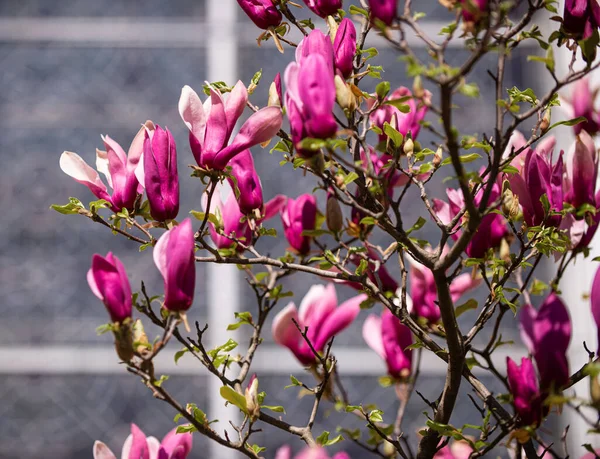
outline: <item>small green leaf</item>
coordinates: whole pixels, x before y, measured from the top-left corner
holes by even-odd
[[[416,223],[409,229],[406,232],[407,235],[411,233],[420,229],[426,224],[427,220],[422,217],[419,217]]]
[[[285,413],[285,410],[283,406],[277,406],[261,405],[261,409],[266,409],[275,412],[281,413]]]
[[[368,414],[368,418],[372,423],[383,422],[383,418],[382,417],[383,411],[376,409],[377,410],[373,410]]]
[[[220,389],[220,393],[221,397],[238,408],[245,413],[248,413],[246,401],[245,397],[234,390],[228,386],[222,386]]]
[[[68,215],[71,214],[78,214],[80,209],[85,209],[85,206],[81,202],[81,201],[73,197],[69,197],[69,203],[64,205],[53,204],[49,207],[62,214]]]
[[[300,142],[299,149],[303,150],[312,151],[318,151],[322,148],[326,146],[326,141],[322,139],[309,138],[305,138]]]
[[[389,82],[387,81],[383,81],[379,83],[378,83],[375,90],[377,95],[380,100],[382,100],[386,97],[390,90],[391,86]]]
[[[478,305],[478,302],[474,299],[470,299],[461,305],[460,305],[455,308],[455,313],[456,317],[458,317],[468,310],[477,309]]]
[[[179,359],[186,353],[190,351],[186,348],[176,352],[174,356],[174,360],[177,365]]]
[[[356,172],[352,171],[346,176],[343,183],[346,185],[348,185],[355,181],[359,176],[358,175]]]
[[[396,148],[400,148],[402,146],[403,140],[403,136],[398,130],[391,126],[388,122],[384,122],[384,125],[383,130],[386,136],[388,136],[391,140]]]
[[[459,159],[461,163],[468,163],[474,161],[481,158],[481,155],[480,155],[476,153],[470,153],[465,155],[461,155]],[[447,157],[441,162],[441,166],[444,166],[452,163],[452,161],[451,157]]]
[[[350,5],[349,9],[349,13],[351,14],[355,14],[362,15],[367,18],[369,17],[368,11],[362,8],[358,7],[354,5]]]

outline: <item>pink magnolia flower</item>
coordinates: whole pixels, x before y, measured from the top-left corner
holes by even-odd
[[[110,252],[104,257],[98,254],[93,255],[91,267],[87,274],[87,280],[90,288],[96,297],[98,297],[104,304],[111,318],[111,322],[122,322],[126,319],[131,317],[132,311],[132,295],[130,285],[125,268],[119,259]]]
[[[404,380],[410,376],[412,369],[412,350],[407,348],[413,343],[412,334],[409,328],[401,323],[386,307],[380,317],[373,314],[369,315],[365,321],[362,328],[363,337],[368,346],[380,356],[385,361],[389,375],[398,380]]]
[[[170,311],[185,311],[189,309],[193,301],[196,281],[194,252],[195,252],[194,232],[192,228],[191,220],[187,218],[177,226],[173,227],[161,236],[154,248],[153,255],[155,264],[163,277],[165,297],[164,308]]]
[[[409,310],[413,316],[425,318],[429,323],[437,323],[440,319],[440,311],[437,303],[437,290],[432,272],[427,268],[421,264],[409,258],[410,266],[409,271],[410,293],[412,302],[409,305]],[[452,280],[450,287],[450,291],[453,302],[456,302],[462,295],[478,286],[482,281],[480,277],[475,278],[469,273],[463,273]]]
[[[594,453],[590,452],[582,456],[580,459],[596,459],[599,455],[600,457],[600,449],[596,449]]]
[[[447,445],[441,449],[434,455],[434,459],[468,459],[473,451],[472,447],[465,441],[453,441],[451,445]]]
[[[593,90],[590,86],[590,79],[586,77],[576,81],[573,85],[573,89],[569,97],[561,97],[561,106],[565,111],[568,118],[572,119],[580,117],[585,117],[586,121],[572,126],[576,135],[580,134],[583,130],[594,136],[600,129],[600,113],[595,107],[595,100],[598,92],[597,88]]]
[[[541,389],[547,391],[553,388],[558,389],[567,383],[569,379],[569,368],[568,359],[566,354],[571,337],[571,323],[568,311],[560,297],[553,292],[546,299],[538,311],[528,304],[521,307],[520,318],[521,338],[534,358],[539,372]]]
[[[146,129],[154,131],[154,124],[150,121],[146,121],[135,136],[127,154],[119,144],[108,136],[102,136],[106,151],[96,150],[96,170],[89,166],[78,154],[66,151],[62,153],[59,163],[61,170],[78,182],[88,187],[91,192],[99,199],[103,199],[110,203],[113,211],[118,212],[125,208],[132,211],[137,194],[143,192],[143,188],[138,181],[136,173],[143,150],[143,144]],[[103,174],[112,190],[112,196],[107,188],[100,178],[98,171]]]
[[[393,22],[396,17],[397,13],[397,8],[398,0],[368,0],[370,10],[372,18],[381,20],[384,23],[389,26]]]
[[[600,25],[600,6],[596,0],[566,0],[564,6],[564,18],[563,25],[566,31],[575,35],[579,38],[589,38]]]
[[[179,184],[177,166],[177,154],[175,141],[168,129],[164,131],[158,124],[154,131],[145,131],[143,166],[144,173],[143,184],[146,189],[152,217],[158,221],[164,221],[176,218],[179,210]]]
[[[177,428],[170,431],[160,443],[154,436],[147,437],[135,424],[131,424],[131,433],[126,439],[122,449],[121,459],[186,459],[192,448],[192,433],[176,433]],[[93,449],[93,459],[116,459],[116,455],[102,441],[95,441]]]
[[[273,0],[238,0],[238,3],[242,9],[255,24],[258,27],[262,29],[267,29],[270,27],[276,27],[282,22],[282,15],[273,3]]]
[[[262,108],[248,118],[229,144],[235,125],[242,114],[248,99],[247,89],[239,80],[225,101],[219,91],[211,87],[210,91],[211,95],[203,104],[195,91],[188,86],[183,87],[179,103],[179,111],[181,117],[190,131],[189,138],[192,151],[199,166],[220,170],[224,169],[230,160],[250,147],[260,144],[269,140],[280,130],[282,122],[282,114],[280,108],[274,106]]]
[[[284,75],[286,86],[285,102],[290,123],[292,139],[295,146],[306,137],[324,139],[334,136],[337,130],[337,123],[333,115],[333,110],[336,97],[334,79],[334,50],[330,39],[319,30],[315,29],[301,41],[296,51],[296,61],[289,64],[286,69]],[[314,153],[300,151],[299,153],[308,156]]]
[[[463,6],[462,11],[462,15],[463,19],[466,23],[477,24],[482,18],[486,13],[488,6],[488,0],[460,0]]]
[[[563,187],[566,192],[564,199],[577,208],[584,204],[588,204],[596,207],[597,203],[595,198],[596,188],[596,182],[598,174],[598,157],[593,139],[586,131],[580,131],[575,141],[566,156],[565,165],[566,172],[564,179]]]
[[[596,272],[593,282],[590,297],[592,315],[596,324],[598,332],[598,349],[597,354],[600,355],[600,267]]]
[[[522,358],[520,367],[509,357],[507,357],[507,374],[510,391],[513,396],[513,402],[515,410],[520,417],[522,426],[539,426],[544,415],[543,398],[539,388],[537,377],[532,363],[529,358]]]
[[[350,325],[360,311],[360,304],[368,297],[364,294],[356,296],[338,306],[337,297],[334,285],[330,284],[326,286],[320,285],[312,286],[297,309],[295,304],[291,302],[275,316],[272,326],[272,331],[275,342],[290,349],[299,361],[306,366],[314,363],[316,358],[293,321],[294,319],[302,330],[308,326],[307,336],[316,352],[322,352],[331,338]]]
[[[285,235],[291,247],[301,255],[306,255],[310,249],[311,237],[302,235],[303,231],[315,229],[317,213],[316,198],[310,194],[304,194],[295,199],[288,198],[281,210],[281,218]]]
[[[357,47],[356,40],[356,30],[352,21],[345,17],[340,23],[336,33],[333,45],[335,64],[336,69],[340,71],[345,78],[347,78],[352,74],[353,68],[353,62]]]
[[[469,257],[479,258],[483,258],[489,249],[499,247],[502,241],[509,233],[504,216],[495,213],[491,213],[484,216],[477,231],[466,248],[466,252]],[[449,224],[453,219],[465,206],[462,190],[450,188],[446,190],[449,203],[437,199],[433,199],[433,209],[444,224]],[[493,189],[488,202],[496,202],[500,196],[500,185],[494,184]],[[478,205],[483,197],[483,189],[475,196],[475,204]],[[452,239],[456,240],[460,237],[461,231],[459,230],[452,235]]]
[[[528,226],[536,226],[545,223],[551,226],[559,226],[562,219],[560,215],[555,215],[547,217],[541,199],[544,194],[550,206],[550,211],[561,211],[563,207],[563,153],[561,152],[556,163],[552,162],[552,149],[555,140],[551,138],[548,142],[542,144],[535,150],[527,148],[511,163],[519,169],[519,174],[507,174],[513,193],[518,196],[520,204],[523,210],[523,217]],[[520,134],[516,134],[508,147],[518,149],[525,144],[524,139]]]
[[[343,452],[339,452],[330,457],[326,450],[321,447],[316,447],[312,448],[308,447],[303,450],[298,454],[292,457],[292,451],[290,446],[286,445],[279,448],[276,453],[275,459],[295,459],[350,459],[350,457],[347,453]]]
[[[263,194],[261,181],[255,168],[252,154],[249,149],[244,151],[232,159],[229,164],[232,168],[231,173],[236,180],[228,179],[232,187],[237,186],[239,191],[239,196],[237,199],[240,210],[245,214],[251,214],[255,209],[262,210],[263,206]]]
[[[311,11],[320,17],[325,18],[329,15],[335,15],[338,10],[342,8],[342,0],[303,0],[304,2]]]
[[[230,183],[217,184],[211,200],[210,209],[208,209],[208,197],[206,193],[202,195],[202,205],[205,212],[209,212],[215,216],[219,222],[220,233],[214,223],[209,221],[209,230],[212,240],[219,249],[230,248],[235,244],[234,236],[246,245],[252,242],[252,234],[246,214],[241,209]],[[284,195],[278,195],[263,205],[262,200],[262,189],[260,189],[260,218],[255,220],[260,223],[273,217],[283,208],[287,199]],[[251,173],[249,177],[242,177],[240,181],[248,194],[243,199],[240,193],[240,202],[251,203],[259,192],[255,189],[250,193],[251,189],[256,183],[250,184],[254,179],[258,179],[258,183],[260,187],[260,180],[257,176],[253,177]],[[245,249],[240,245],[237,250],[242,251]],[[248,169],[240,174],[248,173]],[[255,200],[252,205],[258,205]]]
[[[410,133],[413,140],[417,138],[421,127],[420,123],[424,118],[428,110],[428,106],[417,99],[412,97],[412,93],[407,87],[400,87],[386,97],[384,101],[395,100],[410,97],[404,103],[410,107],[410,111],[406,113],[401,112],[399,109],[392,105],[382,105],[370,114],[370,118],[371,124],[383,130],[385,121],[393,126],[405,137]],[[423,98],[427,101],[431,98],[431,93],[425,89]],[[383,141],[387,139],[386,134],[381,134],[378,140]],[[370,99],[367,103],[371,106],[375,103],[375,99]]]

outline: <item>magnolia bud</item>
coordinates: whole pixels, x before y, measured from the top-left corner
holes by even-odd
[[[594,377],[592,374],[590,377],[590,395],[593,405],[596,409],[600,411],[600,381],[598,376]]]
[[[433,161],[433,165],[435,168],[439,167],[439,166],[441,163],[443,155],[443,150],[441,146],[439,146],[434,155]]]
[[[148,350],[148,346],[149,342],[142,323],[140,319],[137,319],[133,325],[133,342],[136,347],[136,351],[141,354]]]
[[[132,359],[134,355],[132,329],[130,319],[127,319],[123,322],[114,324],[113,332],[115,339],[115,347],[117,354],[122,361],[128,362]]]
[[[335,37],[337,33],[338,28],[338,24],[335,20],[333,16],[329,15],[326,19],[327,24],[329,28],[329,32],[330,38],[333,44]]]
[[[403,149],[404,153],[409,157],[413,154],[414,148],[414,143],[412,139],[411,138],[407,138],[405,141]]]
[[[329,230],[337,233],[342,230],[343,226],[343,216],[341,208],[339,203],[335,196],[335,194],[329,191],[327,195],[326,214],[326,223]]]
[[[334,80],[336,92],[336,100],[342,109],[347,110],[351,112],[356,109],[356,98],[353,93],[351,89],[339,75],[335,75]]]
[[[270,86],[269,91],[268,102],[267,106],[277,106],[282,107],[282,98],[281,83],[280,74],[278,73],[273,81]]]
[[[551,120],[551,112],[549,108],[544,114],[543,118],[540,124],[540,128],[543,134],[544,133],[548,130]]]
[[[386,440],[384,440],[383,443],[383,455],[387,458],[396,458],[397,456],[397,450],[395,446],[393,444]]]
[[[506,238],[503,238],[501,241],[500,248],[499,252],[500,258],[508,264],[510,264],[511,260],[510,253],[511,255],[510,246]]]
[[[418,76],[414,78],[413,85],[413,93],[414,97],[420,99],[425,95],[421,77],[419,76]]]
[[[258,401],[258,378],[254,375],[251,379],[249,386],[245,389],[245,393],[246,405],[249,415],[252,419],[256,419],[260,414],[260,405]]]

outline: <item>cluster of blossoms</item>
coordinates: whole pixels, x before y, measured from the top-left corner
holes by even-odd
[[[320,379],[315,406],[333,390],[327,379],[336,366],[329,354],[333,338],[355,322],[361,310],[380,302],[383,311],[368,315],[361,326],[365,343],[382,359],[401,403],[416,381],[414,350],[425,346],[449,362],[453,359],[450,336],[455,326],[461,373],[473,337],[459,333],[455,304],[468,293],[487,285],[490,299],[481,314],[482,328],[496,308],[517,307],[505,298],[502,288],[512,274],[517,285],[529,259],[543,255],[563,257],[586,254],[600,222],[600,190],[596,189],[599,160],[593,137],[600,132],[600,115],[594,106],[595,92],[586,78],[579,79],[564,106],[579,123],[574,125],[575,140],[567,153],[555,151],[555,138],[547,136],[549,105],[529,139],[513,128],[504,140],[477,144],[483,149],[499,148],[494,159],[472,179],[457,167],[459,188],[447,188],[445,199],[428,198],[424,187],[442,165],[443,147],[436,152],[421,147],[419,137],[431,113],[440,114],[420,76],[411,88],[379,85],[372,95],[359,89],[364,49],[352,20],[338,13],[343,0],[304,0],[310,11],[327,21],[328,31],[300,29],[305,33],[283,75],[275,75],[265,108],[258,108],[248,102],[252,90],[239,81],[232,87],[207,83],[205,101],[189,86],[183,87],[177,109],[189,132],[189,146],[196,163],[191,174],[207,185],[198,200],[204,212],[191,212],[202,222],[196,231],[189,217],[178,222],[180,199],[176,144],[169,130],[147,120],[137,132],[127,152],[109,136],[102,136],[104,150],[96,150],[96,170],[75,153],[64,151],[59,162],[64,172],[86,186],[100,200],[94,205],[114,211],[110,225],[93,210],[80,212],[131,238],[119,223],[138,228],[150,240],[140,242],[153,250],[153,260],[164,281],[161,319],[152,312],[149,304],[138,308],[165,329],[165,341],[182,321],[188,327],[186,313],[194,302],[197,262],[233,263],[247,270],[259,301],[271,301],[255,322],[247,314],[242,322],[255,328],[248,356],[235,360],[243,368],[239,379],[230,379],[218,367],[229,368],[229,357],[217,365],[220,348],[206,353],[200,339],[182,343],[224,383],[224,398],[243,412],[250,426],[260,418],[262,400],[255,377],[241,390],[268,314],[282,294],[273,266],[282,269],[281,278],[299,267],[331,283],[312,285],[298,306],[293,302],[276,312],[271,328],[273,339]],[[533,306],[526,291],[529,279],[515,290],[527,300],[518,313],[522,340],[529,353],[519,364],[508,357],[505,382],[516,417],[510,421],[520,444],[529,442],[552,409],[555,397],[573,384],[566,354],[573,334],[569,313],[554,282],[539,309]],[[154,374],[145,368],[164,343],[149,344],[140,320],[133,318],[134,298],[125,267],[112,252],[94,255],[87,279],[91,290],[107,307],[118,356],[152,387]],[[316,175],[326,200],[321,208],[313,192],[294,196],[276,195],[266,200],[251,148],[268,144],[277,135],[284,145],[285,161]],[[185,459],[191,448],[191,434],[169,433],[161,443],[132,426],[132,435],[124,442],[123,459]],[[403,228],[399,204],[411,184],[419,187],[431,219],[444,234],[438,247],[412,237]],[[595,1],[567,1],[561,31],[585,40],[597,33],[598,6]],[[284,16],[291,21],[287,3],[268,0],[238,0],[242,10],[277,41]],[[487,0],[444,0],[443,5],[457,11],[465,33],[475,38],[498,13]],[[446,432],[452,427],[436,417],[424,436],[435,438],[430,458],[468,458],[479,446],[462,432],[450,434],[456,441],[443,441],[431,426]],[[278,214],[289,249],[280,259],[260,255],[254,246],[268,230],[264,225]],[[370,0],[364,30],[399,26],[397,0]],[[600,327],[600,270],[594,281],[591,296],[593,318]],[[347,135],[353,150],[351,160],[338,158],[334,143]],[[325,448],[310,446],[294,459],[330,459]],[[388,250],[375,245],[371,236],[378,227],[395,239]],[[353,131],[339,119],[343,113],[349,121],[359,112],[364,132]],[[261,283],[248,266],[265,262],[269,283]],[[96,459],[116,457],[104,444],[97,442],[93,452]],[[336,289],[349,287],[358,293],[339,305]],[[451,125],[443,136],[446,148],[458,141]],[[337,255],[318,238],[325,233],[335,239]],[[391,269],[390,256],[399,253],[400,277]],[[292,459],[291,449],[285,446],[276,453],[276,459]],[[248,105],[254,112],[236,129]],[[522,244],[520,255],[510,253],[516,239]],[[447,339],[448,352],[431,338]],[[495,337],[483,354],[491,364],[489,348],[495,347]],[[307,439],[309,430],[288,427]],[[377,141],[374,147],[366,142],[367,131]],[[428,155],[434,155],[431,163],[416,165]],[[346,453],[338,453],[331,459],[350,459]],[[347,219],[342,211],[342,204],[350,208]],[[156,240],[149,231],[164,231]],[[385,217],[395,212],[397,224]],[[249,452],[244,442],[234,448]],[[435,411],[444,403],[429,403]],[[196,257],[197,250],[213,256]],[[462,164],[460,156],[446,158]]]

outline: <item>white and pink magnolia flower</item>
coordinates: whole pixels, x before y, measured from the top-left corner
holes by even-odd
[[[218,89],[210,87],[210,96],[203,104],[196,92],[187,85],[183,87],[179,103],[179,113],[189,130],[190,147],[199,166],[219,170],[223,170],[230,160],[250,147],[269,141],[281,129],[282,119],[282,113],[280,108],[276,106],[262,108],[248,118],[236,135],[232,136],[235,125],[242,114],[248,100],[248,93],[244,84],[239,80],[225,101]]]
[[[105,200],[110,203],[113,211],[117,212],[123,209],[132,210],[138,193],[143,193],[143,181],[138,180],[138,175],[143,167],[139,167],[143,151],[144,138],[147,132],[153,132],[155,127],[152,121],[148,120],[139,130],[133,140],[127,153],[118,143],[107,135],[102,137],[106,151],[96,150],[96,170],[87,164],[77,153],[66,151],[62,153],[59,163],[61,170],[78,182],[88,187],[97,198]],[[98,172],[104,175],[108,184],[112,189],[112,194],[109,193],[107,188],[101,179]]]
[[[154,436],[146,437],[144,433],[135,424],[131,424],[131,433],[125,441],[122,448],[121,459],[186,459],[192,448],[192,433],[176,433],[177,428],[170,431],[160,443]],[[95,441],[93,449],[93,459],[116,459],[116,456],[107,445],[100,441]]]
[[[306,366],[315,362],[316,357],[294,323],[294,320],[302,330],[308,326],[307,337],[316,351],[321,352],[332,337],[350,325],[359,313],[361,303],[368,297],[363,294],[355,296],[338,306],[337,296],[333,283],[326,286],[320,285],[313,285],[302,301],[298,309],[292,301],[275,316],[272,326],[272,331],[275,342],[290,349],[299,361]]]

